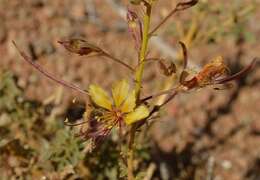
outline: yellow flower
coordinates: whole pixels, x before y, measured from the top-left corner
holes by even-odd
[[[90,85],[89,90],[90,96],[93,102],[98,106],[104,109],[105,109],[104,115],[98,118],[99,121],[103,121],[103,123],[106,123],[107,127],[111,128],[116,125],[114,124],[119,124],[123,121],[124,122],[128,125],[134,123],[147,117],[148,117],[149,113],[149,112],[148,108],[144,105],[139,105],[141,106],[136,107],[136,94],[134,90],[130,91],[129,83],[125,80],[122,80],[113,85],[112,90],[112,99],[109,95],[109,94],[100,87],[96,85]]]

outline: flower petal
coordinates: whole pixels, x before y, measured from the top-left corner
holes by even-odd
[[[111,110],[112,108],[112,102],[111,102],[108,94],[100,87],[96,85],[90,85],[89,89],[89,93],[91,97],[91,98],[94,102],[97,105],[106,109]]]
[[[129,90],[129,85],[127,81],[126,80],[122,80],[118,82],[113,86],[112,91],[113,99],[116,107],[119,107],[126,98],[128,94]]]
[[[128,125],[136,122],[145,118],[149,115],[149,111],[147,107],[143,105],[142,105],[138,107],[134,110],[134,111],[126,115],[124,120],[127,125],[128,123]]]
[[[133,111],[136,106],[136,94],[134,89],[128,96],[125,100],[121,108],[120,108],[122,112],[126,113],[131,112]]]

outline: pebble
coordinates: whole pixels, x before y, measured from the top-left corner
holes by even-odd
[[[6,42],[5,41],[7,38],[7,31],[5,26],[4,23],[0,23],[0,43]],[[0,21],[2,21],[1,19]]]
[[[221,164],[224,169],[227,170],[231,169],[232,167],[232,163],[231,162],[227,160],[223,160]]]

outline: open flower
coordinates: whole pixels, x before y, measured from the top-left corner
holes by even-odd
[[[145,105],[141,105],[136,108],[136,95],[135,90],[130,91],[129,83],[125,80],[121,80],[115,84],[112,88],[112,97],[108,96],[110,95],[100,87],[96,85],[90,85],[89,90],[90,97],[93,102],[96,106],[94,110],[99,113],[95,113],[94,117],[89,118],[95,123],[95,127],[88,136],[94,138],[102,137],[107,135],[113,127],[117,126],[120,127],[124,124],[129,125],[136,122],[148,117],[149,113],[148,109]]]

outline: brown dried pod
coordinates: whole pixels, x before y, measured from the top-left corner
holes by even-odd
[[[82,56],[83,55],[89,55],[91,53],[99,53],[97,54],[103,53],[103,50],[95,45],[91,44],[88,42],[82,39],[71,39],[63,41],[59,41],[57,42],[64,46],[67,50],[73,53],[74,53],[78,54]]]
[[[183,70],[180,75],[179,81],[182,85],[187,79],[187,78],[190,74],[185,70]]]
[[[218,78],[227,74],[228,70],[227,66],[224,63],[223,57],[219,56],[215,58],[211,61],[211,62],[205,65],[202,69],[196,76],[197,80],[199,84],[199,86],[203,86],[214,83]]]
[[[234,74],[221,79],[218,79],[214,82],[217,84],[221,84],[226,83],[235,79],[237,79],[243,76],[253,69],[256,66],[257,60],[259,63],[260,59],[260,58],[256,58],[258,57],[254,58],[250,64],[242,69],[242,70]]]
[[[189,89],[195,88],[199,88],[204,87],[210,85],[223,85],[227,86],[224,88],[229,88],[232,86],[229,84],[227,84],[231,81],[237,79],[243,76],[254,68],[258,58],[254,58],[252,62],[247,66],[237,73],[230,75],[227,74],[228,70],[227,66],[225,65],[223,60],[221,56],[218,56],[209,63],[204,66],[201,71],[197,74],[190,80],[186,80],[184,79],[181,83],[183,86]],[[218,89],[224,89],[222,88],[215,88]]]
[[[188,63],[188,55],[187,48],[185,44],[186,43],[184,43],[180,41],[179,42],[180,46],[181,45],[183,57],[183,69],[184,71],[187,67]]]
[[[171,63],[167,66],[165,60],[161,59],[157,62],[159,63],[159,67],[162,73],[166,76],[170,76],[175,73],[176,73],[176,66],[173,62],[169,62]]]
[[[181,77],[181,84],[188,88],[189,89],[201,87],[205,87],[205,86],[214,84],[216,80],[222,76],[224,76],[228,73],[227,72],[228,69],[224,63],[223,58],[220,56],[219,56],[215,58],[210,62],[204,66],[200,72],[196,74],[193,78],[189,80],[185,80],[185,78],[183,77]]]
[[[176,9],[177,11],[184,10],[193,6],[197,4],[198,2],[198,0],[191,0],[187,2],[183,2],[179,3],[176,5]]]
[[[142,23],[140,19],[136,13],[128,9],[127,14],[127,18],[128,30],[129,32],[132,36],[135,42],[135,47],[139,52],[140,48],[142,40]]]

